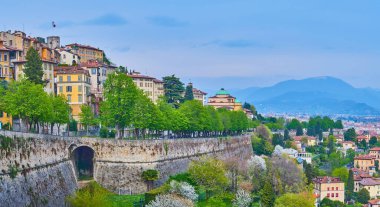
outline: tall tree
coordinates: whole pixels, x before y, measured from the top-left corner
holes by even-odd
[[[356,142],[356,136],[357,136],[356,132],[354,128],[352,128],[348,129],[345,133],[344,131],[344,140],[347,141],[352,141]]]
[[[301,136],[304,135],[303,129],[301,125],[300,124],[297,128],[296,133],[297,136]]]
[[[147,190],[150,191],[153,187],[154,181],[158,180],[159,176],[159,171],[152,169],[148,169],[150,170],[143,171],[142,175],[141,175],[144,181],[145,180],[147,183]]]
[[[92,126],[96,124],[96,119],[95,121],[94,113],[92,111],[91,107],[87,105],[82,105],[81,108],[81,112],[79,113],[80,121],[80,122],[86,129],[87,134],[88,134],[88,130],[89,126]]]
[[[44,73],[43,71],[42,64],[43,64],[41,59],[37,51],[32,47],[30,47],[27,52],[26,57],[26,61],[25,66],[24,73],[27,79],[33,83],[38,84],[42,84],[46,83],[42,79]]]
[[[349,172],[348,176],[346,192],[347,200],[351,200],[354,190],[354,184],[353,171],[351,170],[349,170]]]
[[[363,204],[367,204],[369,199],[370,199],[370,195],[368,190],[364,188],[362,188],[357,194],[357,198],[359,202]]]
[[[65,97],[63,96],[57,96],[51,95],[50,97],[52,104],[53,112],[51,118],[50,125],[51,123],[51,134],[53,134],[53,129],[55,124],[59,125],[58,126],[58,135],[60,132],[60,125],[63,124],[68,123],[69,121],[70,115],[70,111],[71,109]]]
[[[284,134],[284,141],[286,141],[290,139],[289,130],[287,129],[285,129]]]
[[[184,98],[186,100],[193,100],[194,98],[193,92],[193,88],[192,83],[189,83],[186,87]]]
[[[184,102],[183,101],[182,93],[185,91],[184,84],[180,81],[181,80],[173,75],[171,76],[169,76],[163,77],[164,86],[165,96],[168,102],[169,103],[173,104],[178,108],[180,103]]]
[[[266,207],[270,207],[274,206],[275,199],[275,195],[272,183],[271,184],[270,179],[266,179],[264,186],[261,192],[261,196],[260,203],[261,201],[261,206]]]
[[[137,96],[138,94],[136,86],[133,82],[132,79],[125,74],[119,73],[109,74],[104,86],[104,100],[101,104],[100,108],[101,114],[101,118],[102,122],[107,126],[115,126],[117,133],[116,138],[121,138],[123,135],[123,130],[126,126],[130,126],[132,119],[134,105],[136,104]]]

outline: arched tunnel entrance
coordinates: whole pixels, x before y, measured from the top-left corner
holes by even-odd
[[[95,154],[93,149],[87,146],[81,146],[74,149],[71,154],[71,159],[73,162],[78,180],[89,180],[93,179],[94,173],[93,175],[94,169],[94,154]]]

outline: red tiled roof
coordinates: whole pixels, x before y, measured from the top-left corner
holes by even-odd
[[[296,141],[302,141],[303,138],[305,138],[309,140],[316,140],[316,137],[310,136],[295,136],[292,138]]]
[[[373,147],[375,148],[371,148],[370,151],[380,151],[380,147]]]
[[[80,63],[80,66],[83,67],[84,67],[92,68],[101,67],[105,65],[100,62],[96,60],[88,60],[88,61],[84,63]]]
[[[354,159],[364,160],[368,160],[375,159],[375,156],[371,155],[357,155],[359,156],[355,156]]]
[[[339,179],[341,178],[335,177],[326,176],[322,177],[317,177],[313,179],[313,182],[316,183],[342,183],[344,182]]]
[[[196,88],[193,88],[193,93],[200,93],[204,95],[207,95],[207,93],[200,90]]]
[[[55,67],[54,70],[56,74],[84,74],[90,76],[89,71],[77,66],[57,66],[59,67]]]
[[[373,205],[377,205],[375,204],[380,205],[380,199],[372,199],[374,200],[369,200],[368,203]]]

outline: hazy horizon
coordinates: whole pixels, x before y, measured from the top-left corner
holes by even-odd
[[[297,0],[290,3],[285,1],[211,0],[206,2],[198,0],[182,1],[167,0],[163,1],[123,1],[119,0],[106,3],[102,1],[75,1],[69,0],[62,4],[55,5],[48,1],[31,1],[21,0],[17,15],[10,9],[4,9],[2,13],[6,20],[0,23],[1,30],[24,30],[28,35],[45,37],[51,35],[60,35],[62,44],[75,43],[88,44],[103,49],[113,62],[152,76],[161,77],[166,75],[177,74],[184,82],[193,81],[200,89],[209,87],[207,82],[215,83],[213,88],[219,88],[221,84],[227,88],[244,88],[252,86],[269,86],[281,81],[291,79],[300,79],[319,76],[330,76],[342,79],[356,87],[365,87],[380,88],[379,76],[380,32],[377,21],[380,17],[380,2],[374,0],[362,2],[352,1],[305,1]],[[15,3],[9,1],[1,3],[3,8],[13,8]],[[54,30],[50,24],[53,20],[57,26]]]

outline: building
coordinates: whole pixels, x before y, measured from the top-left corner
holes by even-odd
[[[66,50],[62,48],[57,50],[60,54],[60,64],[64,64],[70,66],[74,66],[80,63],[80,57],[76,54],[70,51],[71,50]]]
[[[316,144],[316,137],[312,136],[295,136],[293,137],[294,141],[302,142],[301,143],[307,146],[315,146]]]
[[[367,206],[365,207],[380,207],[380,199],[372,199],[374,200],[369,200]]]
[[[298,153],[298,158],[302,159],[302,160],[307,162],[305,163],[311,164],[312,162],[312,155],[311,153],[303,152],[302,153]]]
[[[365,140],[367,144],[368,142],[369,144],[370,137],[369,133],[368,135],[361,135],[357,136],[357,142],[359,142],[359,143],[363,140]]]
[[[359,156],[355,156],[354,161],[354,167],[363,170],[368,171],[373,167],[375,166],[375,157],[372,155],[357,155]]]
[[[66,45],[66,48],[71,50],[72,53],[79,55],[81,64],[82,63],[85,63],[91,60],[96,60],[100,62],[104,62],[103,61],[104,54],[103,51],[99,49],[88,45],[84,45],[76,43],[74,43],[72,44]]]
[[[196,88],[193,88],[192,91],[193,92],[194,100],[198,100],[201,101],[202,104],[205,105],[207,104],[207,100],[206,97],[207,93],[200,90]]]
[[[47,37],[47,44],[49,48],[53,50],[57,49],[61,47],[60,44],[60,37],[58,36],[51,36]]]
[[[368,173],[370,172],[366,171],[356,168],[352,168],[351,170],[352,170],[354,178],[354,192],[358,192],[360,189],[359,183],[362,179],[367,178],[372,178],[372,176]]]
[[[317,177],[313,179],[314,187],[314,195],[315,193],[317,199],[316,202],[318,204],[325,198],[329,198],[330,200],[337,201],[344,203],[345,197],[345,192],[344,194],[345,189],[344,182],[339,179],[341,178],[325,176],[323,177]]]
[[[56,78],[57,95],[64,95],[68,101],[69,104],[72,110],[72,118],[79,122],[79,115],[81,112],[81,106],[85,104],[90,104],[90,91],[91,83],[89,71],[84,69],[77,66],[70,66],[68,67],[57,67],[54,69]]]
[[[140,89],[153,101],[151,102],[157,103],[160,97],[164,95],[164,93],[163,82],[153,77],[143,75],[138,72],[133,71],[133,72],[127,74],[128,76],[132,78],[133,81],[139,89]]]
[[[378,198],[376,197],[380,196],[380,183],[379,181],[374,179],[375,178],[363,178],[358,182],[359,184],[359,191],[364,188],[369,192],[371,198]]]
[[[229,94],[231,93],[227,92],[224,88],[221,88],[216,94],[208,99],[208,105],[212,106],[216,108],[225,108],[229,110],[237,111],[238,110],[242,110],[242,103],[234,97]]]
[[[375,160],[380,160],[380,147],[373,147],[375,148],[371,148],[369,151],[369,154],[375,157],[377,159]]]

